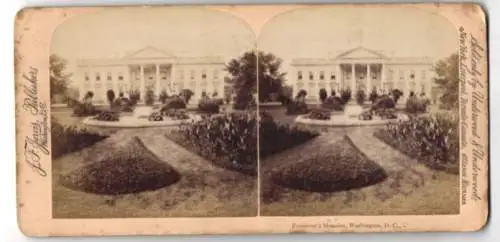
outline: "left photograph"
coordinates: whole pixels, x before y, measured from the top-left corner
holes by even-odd
[[[88,11],[69,17],[58,26],[52,37],[50,63],[51,133],[52,155],[52,214],[54,218],[196,217],[249,217],[258,215],[257,172],[256,59],[256,39],[251,29],[239,18],[227,13],[199,7],[153,7],[149,8],[130,7]]]

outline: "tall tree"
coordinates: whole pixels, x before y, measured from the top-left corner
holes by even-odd
[[[258,60],[259,64],[259,81],[258,85],[259,97],[259,101],[263,102],[271,100],[271,94],[277,94],[282,92],[283,85],[284,81],[285,73],[280,72],[280,68],[282,63],[281,59],[270,53],[259,52],[259,56]]]
[[[235,108],[240,109],[244,109],[248,108],[252,105],[253,95],[257,92],[257,88],[256,73],[257,59],[254,51],[244,53],[241,57],[232,60],[226,65],[225,69],[229,72],[229,77],[227,78],[227,82],[233,85],[233,89],[236,96],[234,103]]]
[[[231,60],[226,66],[226,70],[230,73],[229,81],[233,86],[236,96],[236,103],[241,102],[245,103],[251,98],[253,94],[257,93],[257,87],[258,85],[258,92],[259,102],[270,101],[271,94],[281,92],[285,74],[279,71],[279,70],[283,61],[270,53],[251,51],[244,53],[241,57]],[[258,73],[259,83],[257,84],[257,69]],[[257,60],[258,62],[258,70],[257,67]]]
[[[435,83],[439,86],[442,92],[442,96],[440,97],[440,101],[443,108],[448,109],[453,109],[458,108],[459,104],[459,56],[455,53],[446,58],[442,60],[438,61],[434,67],[434,72],[436,73],[437,77],[434,78]]]
[[[65,73],[67,65],[67,61],[57,55],[53,54],[49,56],[50,80],[50,96],[51,100],[56,94],[61,94],[65,95],[68,88],[68,81],[71,74]]]

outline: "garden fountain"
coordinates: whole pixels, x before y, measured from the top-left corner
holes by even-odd
[[[135,128],[148,127],[171,126],[177,126],[182,124],[191,123],[199,120],[202,118],[198,115],[186,112],[186,118],[175,118],[163,115],[162,115],[162,120],[158,120],[156,121],[150,120],[150,116],[154,113],[159,113],[161,109],[148,106],[137,106],[133,111],[131,115],[127,115],[126,113],[119,112],[119,121],[111,121],[97,120],[95,116],[93,117],[88,117],[83,120],[83,124],[91,126],[109,127],[120,128]]]
[[[393,122],[397,122],[403,120],[408,120],[408,115],[401,113],[395,113],[396,118],[390,119],[384,119],[377,115],[372,115],[372,119],[366,120],[362,119],[361,115],[370,109],[365,109],[361,106],[356,104],[346,105],[344,109],[343,113],[332,113],[328,119],[315,119],[309,118],[307,114],[305,115],[300,115],[295,119],[295,123],[302,124],[320,126],[338,127],[357,126],[361,126],[382,125]]]

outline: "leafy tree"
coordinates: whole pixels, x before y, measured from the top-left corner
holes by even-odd
[[[107,99],[110,105],[112,105],[115,98],[115,94],[113,90],[111,90],[111,89],[107,91],[106,96],[107,94]]]
[[[253,94],[257,92],[256,73],[257,67],[256,69],[257,58],[255,52],[247,52],[237,59],[233,59],[227,64],[225,68],[229,75],[227,82],[233,85],[233,89],[236,95],[234,102],[234,107],[238,109],[246,109],[252,107]]]
[[[182,89],[180,93],[181,96],[183,97],[186,104],[189,103],[189,102],[191,98],[194,94],[194,92],[192,90],[188,89]]]
[[[395,89],[391,91],[391,93],[393,97],[395,103],[397,103],[400,98],[404,93],[400,90],[399,89]]]
[[[272,100],[272,95],[280,93],[282,89],[284,81],[284,78],[286,74],[279,71],[282,63],[281,59],[270,53],[259,52],[258,60],[259,64],[258,69],[259,78],[258,89],[259,102],[263,102]]]
[[[322,103],[324,103],[328,96],[328,94],[326,90],[327,89],[321,88],[319,91],[319,97]]]
[[[155,99],[155,95],[153,90],[149,88],[146,92],[145,95],[145,104],[148,106],[152,106],[154,103]]]
[[[443,92],[440,98],[441,106],[446,109],[457,109],[459,105],[459,57],[457,53],[455,53],[444,59],[437,62],[433,69],[437,76],[434,80]]]
[[[271,95],[281,93],[281,91],[284,80],[285,73],[278,72],[283,61],[270,53],[252,51],[244,53],[241,57],[232,60],[225,66],[229,74],[228,82],[232,84],[236,95],[235,102],[235,106],[246,107],[252,104],[256,100],[253,100],[253,94],[257,93],[257,86],[258,86],[258,97],[259,101],[263,102],[271,100]],[[257,83],[257,68],[258,72],[259,86]]]
[[[50,97],[51,99],[58,94],[62,94],[65,95],[68,88],[68,81],[71,74],[64,73],[67,66],[67,61],[56,54],[52,54],[49,58],[50,84]]]

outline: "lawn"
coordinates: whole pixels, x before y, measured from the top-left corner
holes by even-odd
[[[309,216],[332,215],[382,215],[437,214],[459,214],[459,179],[457,175],[431,169],[375,138],[372,133],[381,127],[351,127],[347,128],[317,128],[322,135],[300,145],[261,160],[261,216]],[[315,192],[278,185],[273,178],[275,171],[281,167],[308,162],[312,164],[316,162],[313,158],[319,156],[329,157],[336,156],[335,144],[342,139],[344,135],[348,136],[357,149],[372,161],[376,163],[385,170],[387,177],[382,181],[372,185],[349,190],[332,192]],[[322,173],[326,171],[335,176],[335,170],[322,163],[304,170],[305,174],[323,174],[319,177],[312,177],[313,181],[329,178]],[[282,122],[290,122],[290,117],[283,114],[281,109],[267,109],[277,119]],[[305,179],[304,183],[311,181]],[[305,175],[301,172],[300,177]]]
[[[69,154],[53,160],[53,218],[109,218],[132,217],[224,217],[257,216],[257,203],[256,178],[248,176],[216,166],[211,162],[188,151],[166,138],[165,134],[171,131],[171,127],[163,128],[147,128],[114,130],[111,136],[87,148]],[[138,157],[147,157],[154,160],[154,164],[145,165],[148,167],[160,167],[159,163],[163,162],[173,169],[180,175],[180,179],[172,184],[156,189],[139,192],[122,194],[99,194],[80,191],[86,189],[72,189],[62,184],[62,178],[80,169],[95,170],[97,177],[103,178],[103,174],[114,171],[96,171],[96,167],[104,167],[108,165],[100,166],[96,162],[107,162],[109,157],[118,157],[127,150],[131,149],[131,141],[138,138],[146,149],[138,150],[134,148],[134,154]],[[122,182],[134,182],[134,186],[140,187],[144,183],[124,180],[123,174],[134,170],[143,171],[143,159],[138,167],[123,167],[113,175]],[[70,116],[61,112],[54,115],[65,118],[65,123],[77,122],[75,118],[66,118]],[[112,187],[116,187],[121,184],[108,179],[107,183]],[[109,164],[116,166],[116,162],[112,161]],[[80,181],[82,177],[76,176]]]

